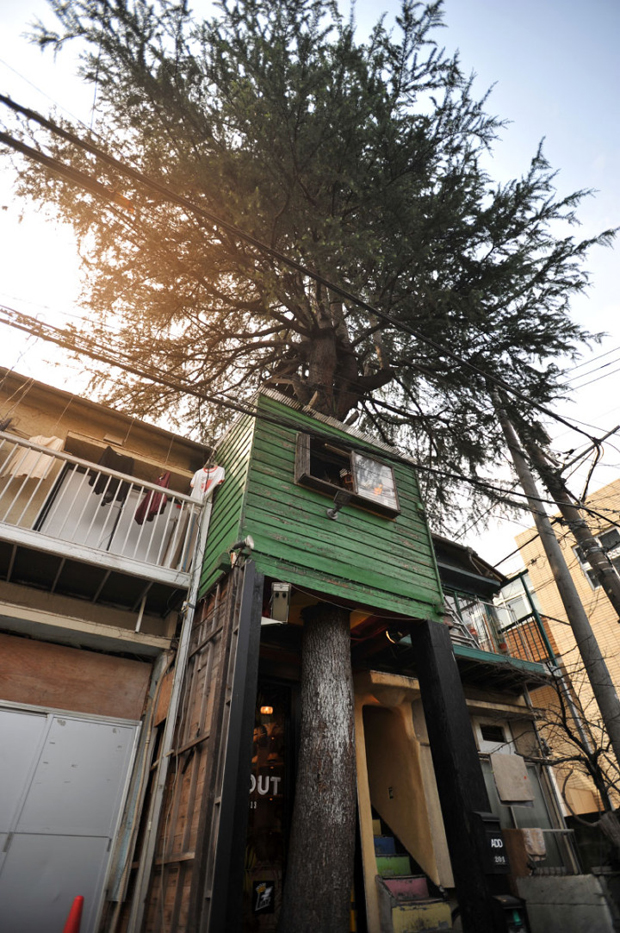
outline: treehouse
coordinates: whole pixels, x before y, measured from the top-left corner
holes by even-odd
[[[395,928],[397,922],[415,923],[420,930],[451,923],[447,892],[480,904],[505,889],[506,858],[494,863],[491,840],[503,847],[499,818],[492,814],[474,735],[473,711],[492,712],[504,687],[502,715],[521,719],[532,736],[531,717],[521,695],[527,680],[544,673],[540,665],[520,658],[508,673],[507,654],[470,636],[470,645],[456,647],[469,671],[481,662],[496,675],[492,697],[477,683],[477,699],[466,700],[453,649],[455,622],[448,622],[440,575],[413,464],[395,450],[271,390],[261,392],[251,413],[238,417],[218,446],[215,459],[227,476],[215,498],[204,553],[198,603],[189,646],[182,717],[177,725],[173,766],[164,801],[165,833],[161,828],[153,871],[143,890],[149,929],[157,929],[160,915],[176,930],[194,916],[207,930],[275,931],[282,896],[297,763],[303,612],[310,606],[325,601],[349,610],[354,683],[359,840],[356,855],[356,913],[371,933]],[[485,597],[501,586],[502,576],[462,566],[460,578],[470,592],[475,577]],[[459,575],[452,555],[451,585]]]
[[[16,928],[41,926],[41,916],[63,924],[75,894],[85,894],[82,933],[201,930],[216,933],[274,931],[281,904],[298,761],[303,619],[306,609],[324,603],[347,609],[354,683],[358,831],[354,910],[358,928],[376,932],[446,925],[455,904],[483,911],[504,882],[491,847],[526,827],[553,828],[548,795],[528,760],[525,776],[534,807],[515,819],[494,788],[490,750],[540,757],[523,687],[545,674],[490,604],[505,579],[467,549],[429,535],[414,466],[394,450],[267,389],[232,425],[215,452],[88,401],[4,371],[1,393],[0,630],[5,662],[0,692],[0,732],[7,751],[3,779],[8,789],[0,881],[1,914]],[[566,868],[566,854],[549,846],[548,865]]]

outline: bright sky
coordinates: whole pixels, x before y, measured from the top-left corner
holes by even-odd
[[[490,173],[502,180],[524,173],[540,139],[545,136],[545,153],[558,173],[557,184],[560,195],[581,188],[597,190],[578,212],[583,225],[574,234],[583,238],[620,224],[620,123],[617,118],[617,93],[620,86],[620,2],[612,0],[519,0],[445,0],[446,27],[440,37],[448,50],[459,49],[464,68],[477,73],[476,86],[479,95],[495,84],[487,108],[510,122],[496,148]],[[71,231],[43,218],[31,205],[19,203],[12,191],[9,158],[3,155],[0,162],[0,302],[46,319],[66,320],[65,314],[79,314],[79,281],[75,242]],[[599,436],[620,424],[620,299],[617,288],[618,250],[594,250],[588,263],[592,287],[572,304],[575,318],[590,330],[608,332],[602,343],[584,356],[573,376],[573,401],[558,408],[564,416],[586,423]],[[3,0],[0,9],[0,92],[34,109],[47,112],[53,104],[88,123],[94,94],[74,77],[75,63],[69,54],[42,54],[21,36],[27,26],[36,16],[51,20],[44,0]],[[80,390],[79,370],[56,350],[3,328],[0,332],[0,364],[66,388]],[[502,523],[483,535],[472,530],[462,538],[494,564],[514,548],[513,535],[533,523],[525,517],[521,523]],[[605,457],[593,476],[592,488],[599,488],[618,476],[620,469],[620,433],[605,446]],[[559,425],[549,425],[559,451],[582,447],[585,439]],[[378,16],[379,6],[370,0],[357,0],[356,21],[363,32]],[[572,487],[579,494],[587,471],[584,467],[575,474]],[[389,13],[399,5],[390,0],[382,6]],[[501,565],[505,571],[518,568],[518,561]]]

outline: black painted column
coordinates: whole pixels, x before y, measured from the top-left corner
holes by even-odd
[[[241,929],[244,864],[249,804],[249,787],[257,689],[264,576],[257,571],[253,562],[248,559],[243,572],[243,588],[238,625],[238,642],[230,702],[231,706],[223,781],[220,821],[216,853],[211,912],[208,933],[235,933]]]
[[[464,933],[490,933],[494,930],[491,899],[493,892],[504,887],[501,877],[487,875],[488,853],[475,811],[489,812],[490,806],[462,684],[453,651],[448,627],[438,622],[420,622],[411,625],[410,629],[437,785],[462,921]]]

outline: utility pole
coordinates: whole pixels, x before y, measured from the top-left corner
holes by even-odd
[[[584,557],[588,562],[617,614],[620,622],[620,579],[604,548],[593,534],[586,520],[581,513],[569,491],[564,480],[559,471],[554,468],[545,454],[537,444],[520,432],[520,437],[529,458],[558,507],[569,529],[577,542]]]
[[[576,589],[550,521],[544,509],[541,498],[512,424],[508,418],[496,393],[494,399],[498,415],[521,485],[526,496],[570,624],[589,680],[616,758],[620,763],[620,702],[595,636]]]

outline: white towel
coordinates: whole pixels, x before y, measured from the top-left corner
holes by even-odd
[[[539,828],[524,828],[522,830],[526,851],[531,857],[542,858],[546,856],[546,847],[544,837],[543,830]]]
[[[45,479],[55,459],[38,451],[26,448],[18,447],[14,452],[12,457],[2,475],[19,476],[27,476],[34,479]],[[56,451],[62,451],[64,444],[63,439],[55,436],[48,437],[42,436],[34,436],[29,439],[31,443]]]

